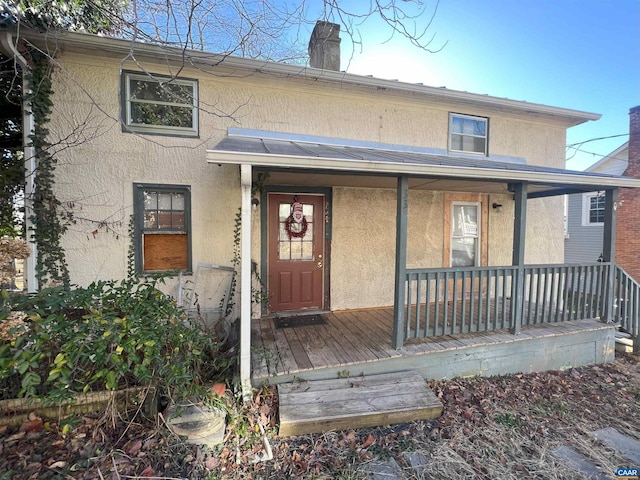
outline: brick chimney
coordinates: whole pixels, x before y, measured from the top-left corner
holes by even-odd
[[[640,189],[621,189],[619,194],[617,216],[616,262],[636,280],[640,282]],[[628,166],[623,175],[640,179],[640,105],[630,109],[628,157]]]
[[[340,71],[340,39],[339,35],[340,27],[339,25],[323,21],[317,21],[313,31],[309,42],[308,51],[310,58],[310,67],[336,71]]]

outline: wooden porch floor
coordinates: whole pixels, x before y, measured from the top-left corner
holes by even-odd
[[[431,338],[407,340],[401,349],[395,350],[391,344],[393,308],[320,313],[325,324],[277,328],[273,318],[255,319],[252,324],[252,383],[257,386],[267,382],[273,384],[289,382],[296,378],[312,380],[393,372],[423,367],[423,376],[433,379],[459,375],[493,374],[492,367],[486,362],[510,362],[509,358],[519,356],[522,368],[517,371],[549,369],[608,361],[613,354],[614,339],[613,326],[596,320],[571,321],[524,327],[519,335],[513,335],[507,330],[449,335]],[[481,357],[489,348],[497,352],[496,346],[509,347],[508,351],[492,354],[495,358],[480,358],[481,367],[468,366],[463,362]],[[449,354],[432,360],[439,367],[424,373],[426,355]],[[594,343],[595,348],[590,346],[581,351],[568,351],[563,341],[575,345]],[[458,361],[458,369],[443,369],[441,363]],[[572,340],[562,340],[559,344],[556,338],[575,334]],[[550,358],[523,359],[525,355]]]

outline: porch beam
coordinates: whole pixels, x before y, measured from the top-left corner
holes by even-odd
[[[583,186],[590,189],[602,186],[602,189],[619,187],[640,188],[640,180],[626,177],[586,175],[582,172],[534,170],[527,166],[505,164],[500,168],[482,168],[475,166],[464,166],[450,165],[450,157],[445,157],[448,161],[442,162],[436,154],[434,164],[397,161],[389,160],[385,161],[361,159],[347,159],[306,155],[295,155],[259,153],[241,149],[237,151],[225,150],[207,150],[207,162],[215,164],[248,164],[264,168],[282,168],[283,163],[287,165],[287,171],[299,170],[304,171],[312,170],[337,172],[342,171],[351,173],[360,172],[379,175],[465,179],[477,179],[480,175],[485,181],[489,179],[497,183],[519,183],[524,182],[554,186],[574,185]],[[430,156],[425,154],[425,159],[429,160]]]
[[[241,265],[240,318],[240,376],[243,398],[247,402],[251,397],[251,359],[250,355],[251,339],[251,313],[252,308],[251,301],[251,216],[252,208],[251,199],[252,169],[251,165],[244,164],[240,166],[241,194]]]
[[[528,193],[528,199],[543,198],[554,196],[564,195],[577,194],[585,193],[595,191],[600,191],[604,188],[581,188],[561,187],[547,190],[537,191],[532,192]]]
[[[518,267],[515,279],[516,283],[514,303],[511,312],[511,331],[514,335],[520,333],[522,312],[523,312],[524,296],[524,284],[525,277],[524,262],[527,208],[527,192],[528,186],[526,182],[513,184],[513,188],[515,204],[515,211],[513,241],[512,265]]]
[[[393,348],[398,349],[403,346],[405,317],[406,277],[407,241],[408,213],[408,176],[399,176],[397,182],[397,205],[396,228],[396,248],[395,271],[394,306],[394,319],[392,335],[392,342]]]
[[[605,323],[613,321],[615,299],[614,301],[615,289],[615,261],[616,239],[617,203],[619,189],[616,188],[605,191],[605,212],[604,223],[603,246],[603,261],[609,263],[609,271],[607,277],[607,282],[605,286],[606,296],[604,318]]]

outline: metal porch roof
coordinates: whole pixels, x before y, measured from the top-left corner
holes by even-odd
[[[640,188],[640,180],[627,177],[491,160],[487,158],[429,153],[411,146],[373,146],[341,145],[333,139],[322,141],[316,137],[305,140],[279,138],[271,138],[267,135],[259,136],[230,134],[212,149],[207,150],[207,159],[209,163],[230,164],[249,164],[256,167],[293,171],[315,171],[323,173],[344,173],[391,176],[407,175],[411,177],[423,177],[456,180],[477,180],[502,183],[525,182],[538,186],[536,196],[544,196],[544,192],[551,190],[551,195],[576,191],[589,191],[623,187]]]

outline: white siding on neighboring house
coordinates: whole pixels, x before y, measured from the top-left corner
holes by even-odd
[[[565,263],[572,263],[595,262],[599,257],[602,252],[603,238],[603,225],[583,225],[583,194],[568,195],[568,209],[567,214],[568,238],[565,239]]]
[[[603,224],[590,224],[589,219],[589,198],[594,192],[590,193],[569,195],[567,199],[568,204],[567,211],[567,236],[565,240],[565,263],[572,263],[593,262],[597,260],[602,252],[603,238]],[[585,170],[590,172],[617,175],[622,175],[628,164],[628,143],[626,143],[613,152]]]

